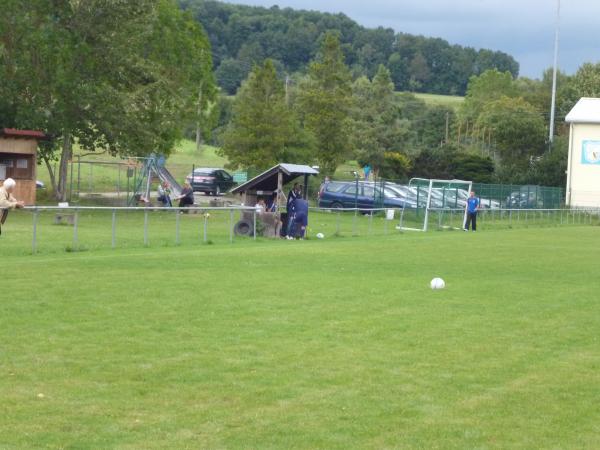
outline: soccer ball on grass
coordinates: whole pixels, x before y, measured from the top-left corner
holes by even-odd
[[[430,285],[431,289],[435,290],[444,289],[445,287],[445,283],[443,279],[439,278],[435,278],[431,280]]]

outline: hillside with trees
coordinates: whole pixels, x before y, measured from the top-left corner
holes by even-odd
[[[600,65],[584,64],[574,76],[559,74],[558,111],[553,145],[548,142],[548,116],[551,88],[551,71],[546,72],[541,80],[514,77],[510,72],[491,69],[469,78],[464,102],[457,107],[426,102],[409,93],[395,93],[392,72],[381,63],[373,76],[353,77],[351,67],[346,63],[340,35],[334,31],[325,35],[316,56],[309,64],[307,73],[297,77],[291,85],[286,85],[286,79],[276,71],[276,63],[269,59],[262,65],[255,66],[236,97],[221,96],[219,102],[220,121],[213,131],[213,138],[232,168],[264,169],[276,161],[298,162],[319,164],[324,174],[333,175],[345,161],[352,160],[363,166],[369,163],[377,177],[406,181],[411,176],[448,179],[457,178],[490,183],[536,184],[562,186],[565,179],[568,128],[564,126],[564,116],[581,96],[596,95],[600,88]]]
[[[371,29],[363,27],[345,15],[280,8],[276,6],[269,8],[237,5],[210,0],[179,0],[180,7],[191,13],[205,28],[212,46],[214,67],[218,84],[226,93],[235,94],[242,81],[248,76],[254,64],[261,64],[266,58],[271,59],[280,74],[306,73],[309,63],[317,54],[323,38],[328,31],[338,33],[346,63],[354,79],[364,75],[372,79],[381,64],[387,67],[396,90],[457,95],[464,95],[470,77],[492,69],[511,73],[513,77],[518,76],[519,65],[512,56],[501,52],[453,45],[442,39],[395,32],[391,29],[382,27]]]

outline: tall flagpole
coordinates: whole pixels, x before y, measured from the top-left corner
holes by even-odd
[[[554,140],[555,111],[556,105],[557,76],[558,68],[559,45],[560,23],[560,0],[557,0],[557,10],[555,32],[554,66],[553,71],[552,93],[551,108],[550,120],[549,133],[549,141],[551,145]]]

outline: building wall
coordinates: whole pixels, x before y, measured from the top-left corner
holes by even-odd
[[[20,139],[0,137],[0,153],[26,154],[35,155],[37,152],[37,141],[34,139],[28,139],[18,138]]]
[[[589,148],[596,147],[600,148],[600,124],[572,124],[569,149],[568,173],[566,193],[567,195],[566,201],[568,205],[575,207],[600,207],[600,161],[594,162],[588,158],[584,158],[584,144]]]
[[[36,201],[36,186],[37,164],[36,160],[37,148],[37,141],[34,139],[27,139],[21,138],[17,139],[0,137],[0,164],[4,161],[10,161],[12,167],[7,169],[7,176],[13,176],[17,184],[15,190],[14,195],[18,200],[22,200],[28,205],[34,205]],[[27,160],[27,168],[17,168],[17,160]]]

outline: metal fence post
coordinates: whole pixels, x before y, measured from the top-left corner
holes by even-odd
[[[257,237],[256,230],[257,219],[256,214],[256,209],[254,209],[253,212],[253,239],[256,240],[256,235]]]
[[[180,245],[180,225],[181,211],[179,210],[177,210],[175,214],[176,214],[176,232],[175,241],[176,245]]]
[[[208,239],[207,238],[207,234],[208,216],[209,218],[208,213],[205,213],[204,215],[204,219],[203,242],[206,243],[207,243]]]
[[[73,250],[76,251],[78,247],[78,218],[79,216],[77,208],[75,211],[73,225],[74,223],[73,242]]]
[[[355,208],[355,213],[353,219],[353,236],[357,236],[357,226],[358,212],[358,208]]]
[[[113,209],[112,214],[112,237],[111,244],[113,249],[116,248],[116,211],[117,210]]]
[[[148,246],[148,211],[147,208],[144,212],[144,246]]]
[[[384,221],[384,234],[387,235],[388,233],[388,223],[389,221],[387,215],[387,210],[385,210],[384,213],[385,214]]]
[[[233,243],[233,236],[234,232],[233,227],[233,213],[234,215],[233,209],[230,209],[229,220],[230,220],[229,224],[230,238],[230,243]]]
[[[38,210],[37,207],[34,211],[33,218],[33,226],[32,247],[32,253],[36,255],[37,249],[37,230],[38,214]]]

